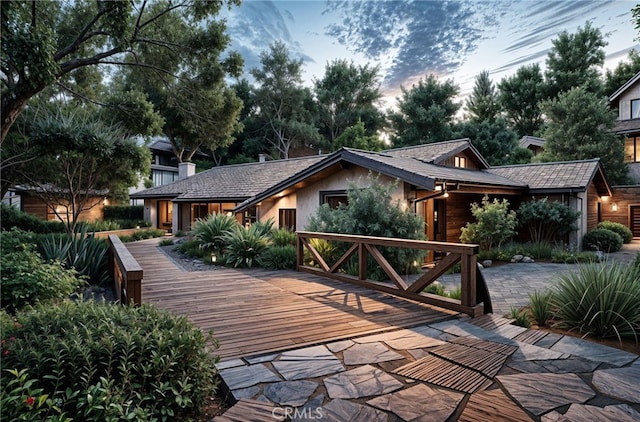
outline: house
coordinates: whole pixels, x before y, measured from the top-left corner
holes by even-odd
[[[430,240],[459,242],[460,228],[473,219],[470,210],[470,203],[480,202],[483,196],[507,198],[515,207],[522,201],[545,196],[562,201],[582,213],[578,232],[570,241],[577,245],[587,230],[593,229],[601,217],[603,198],[611,197],[612,193],[599,160],[498,167],[491,167],[467,139],[374,152],[343,148],[329,155],[218,167],[168,185],[136,193],[135,198],[145,199],[145,211],[153,223],[159,226],[172,221],[172,229],[187,230],[195,219],[212,212],[233,212],[245,223],[273,218],[280,227],[302,229],[321,204],[335,205],[346,200],[346,192],[350,182],[363,185],[369,172],[377,173],[383,182],[396,183],[393,196],[422,216],[426,223],[427,236]],[[164,209],[179,210],[169,218]]]
[[[540,154],[544,151],[545,139],[533,136],[523,136],[519,141],[518,146],[522,148],[528,149],[532,152],[535,157]]]

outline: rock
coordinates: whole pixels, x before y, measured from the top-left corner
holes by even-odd
[[[522,260],[524,257],[525,256],[521,255],[517,254],[519,255],[514,255],[511,260],[511,262],[516,263],[522,261]]]
[[[526,263],[534,263],[535,261],[531,257],[525,256],[524,256],[521,262]]]
[[[492,260],[483,260],[481,264],[484,268],[489,267],[493,266],[492,265]]]

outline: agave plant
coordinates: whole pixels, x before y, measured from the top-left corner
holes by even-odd
[[[209,252],[220,251],[224,248],[226,240],[226,236],[233,232],[235,228],[239,227],[237,220],[232,216],[220,213],[214,213],[203,219],[197,219],[194,224],[193,230],[195,238],[200,242],[200,248],[207,250]]]
[[[274,229],[274,220],[273,218],[269,218],[269,219],[263,222],[258,221],[258,222],[253,223],[251,226],[255,229],[257,233],[263,236],[267,236],[271,234],[271,233]]]
[[[43,241],[41,246],[43,257],[48,260],[59,260],[64,264],[66,268],[74,268],[80,275],[87,276],[92,284],[101,285],[107,284],[110,278],[107,269],[107,257],[108,245],[104,240],[95,238],[94,233],[87,233],[87,225],[79,225],[79,229],[68,235],[52,235]]]
[[[227,264],[233,265],[235,267],[252,267],[254,262],[258,262],[261,256],[267,249],[269,245],[269,239],[261,233],[260,228],[253,225],[248,228],[240,227],[236,228],[231,234],[227,235],[225,239],[227,243],[225,256]]]

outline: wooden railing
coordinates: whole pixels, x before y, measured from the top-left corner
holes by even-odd
[[[380,291],[417,301],[464,313],[475,317],[492,311],[490,300],[484,279],[477,265],[477,255],[480,248],[476,245],[363,236],[299,231],[297,235],[297,266],[298,270],[371,288]],[[378,248],[380,246],[414,249],[445,253],[446,255],[431,268],[427,267],[411,282],[408,276],[404,278],[390,265]],[[461,263],[460,281],[461,285],[461,300],[453,299],[422,292],[427,287],[459,262]],[[350,244],[345,253],[334,263],[327,263],[324,258],[312,245],[311,239],[323,239],[330,242],[339,242]],[[367,278],[367,255],[370,255],[387,275],[391,283],[374,281]],[[358,257],[358,276],[346,274],[344,268],[356,253]],[[305,250],[309,253],[314,264],[304,262]]]
[[[118,301],[122,304],[133,304],[136,306],[141,306],[141,287],[143,276],[143,271],[141,267],[117,235],[108,235],[108,242],[109,246],[108,263],[109,271],[115,282],[115,290]]]

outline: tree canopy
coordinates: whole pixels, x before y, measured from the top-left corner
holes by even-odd
[[[495,120],[501,110],[496,89],[490,77],[489,71],[485,70],[476,76],[474,87],[472,92],[465,102],[466,109],[469,114],[469,118],[474,121],[481,122],[486,120],[491,121]]]
[[[402,96],[398,99],[398,111],[390,114],[390,118],[394,132],[392,139],[393,145],[398,147],[437,142],[451,139],[453,131],[452,126],[454,117],[461,105],[453,101],[460,89],[451,79],[441,83],[435,76],[431,75],[420,81],[410,89],[401,88]]]
[[[65,93],[84,98],[91,93],[90,89],[100,77],[97,66],[104,70],[113,66],[120,68],[145,68],[147,77],[160,78],[177,75],[189,59],[220,61],[218,72],[237,66],[240,57],[236,54],[231,54],[221,62],[218,55],[228,46],[228,40],[223,34],[225,22],[214,19],[224,5],[240,4],[238,0],[200,1],[182,1],[177,3],[166,1],[37,2],[13,1],[3,2],[1,10],[2,17],[1,104],[2,124],[0,141],[4,141],[11,127],[30,99],[47,88],[54,85]],[[214,68],[209,75],[217,76]]]
[[[612,70],[607,69],[605,76],[604,87],[604,93],[606,96],[610,96],[621,87],[637,73],[640,72],[640,56],[636,50],[630,50],[626,60],[619,62],[617,66]]]
[[[543,117],[539,107],[539,102],[544,99],[545,95],[544,81],[542,73],[538,64],[519,67],[516,74],[505,78],[498,84],[499,94],[499,100],[504,112],[507,121],[519,137],[536,134],[543,124]]]

